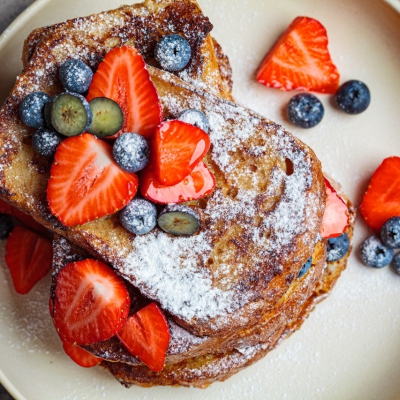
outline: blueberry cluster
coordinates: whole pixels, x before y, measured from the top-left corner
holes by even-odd
[[[379,235],[374,235],[367,238],[362,244],[360,248],[362,262],[366,265],[375,268],[382,268],[393,262],[393,265],[397,273],[400,274],[400,253],[394,254],[396,249],[400,249],[400,217],[394,217],[387,220],[382,227]]]
[[[312,94],[308,93],[302,93],[293,97],[289,102],[287,106],[287,116],[290,122],[294,125],[303,128],[311,128],[317,125],[322,119],[324,115],[324,108],[320,100]],[[357,114],[361,113],[367,109],[370,103],[371,98],[369,89],[363,82],[356,80],[350,80],[341,85],[335,96],[335,101],[339,109],[349,114]]]

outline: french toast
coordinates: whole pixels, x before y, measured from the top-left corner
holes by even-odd
[[[158,91],[166,118],[175,117],[183,110],[193,108],[203,111],[210,121],[210,133],[213,149],[204,160],[217,179],[217,188],[209,198],[190,205],[198,214],[203,228],[199,235],[183,239],[173,239],[158,230],[141,237],[136,237],[124,230],[115,214],[80,226],[66,228],[50,214],[46,199],[46,187],[49,176],[49,162],[34,153],[29,141],[33,131],[22,124],[18,112],[20,102],[29,92],[41,90],[53,96],[62,90],[56,74],[61,64],[72,57],[79,58],[95,69],[112,46],[134,43],[140,49],[139,30],[129,28],[130,23],[124,19],[129,12],[123,11],[123,18],[116,18],[114,12],[104,13],[102,18],[94,16],[70,21],[68,27],[52,30],[38,41],[25,68],[0,113],[0,144],[4,152],[1,162],[0,192],[4,199],[23,211],[28,213],[41,223],[109,263],[146,296],[160,303],[163,309],[173,317],[176,322],[198,336],[223,336],[252,325],[282,298],[313,250],[320,228],[325,205],[325,188],[320,164],[312,150],[277,125],[255,113],[188,84],[176,76],[149,66],[150,76]],[[90,29],[95,19],[98,23],[96,30]],[[125,33],[115,39],[115,31]],[[191,293],[190,298],[181,295]],[[164,260],[175,260],[165,264]]]

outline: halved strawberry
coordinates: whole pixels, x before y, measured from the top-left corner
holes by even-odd
[[[118,333],[118,337],[124,345],[134,356],[138,358],[150,368],[154,372],[159,372],[163,369],[167,350],[170,338],[169,328],[165,317],[163,313],[156,303],[152,303],[129,317],[126,323]]]
[[[340,236],[346,230],[349,225],[349,213],[348,208],[346,204],[343,199],[339,196],[328,180],[324,177],[326,188],[326,192],[327,196],[325,212],[323,218],[321,233],[322,238],[332,238]]]
[[[338,90],[340,74],[331,59],[328,48],[328,39],[326,30],[322,24],[316,20],[308,17],[297,17],[278,40],[265,57],[257,73],[257,81],[269,87],[280,88],[283,90],[304,90],[334,94]]]
[[[135,196],[138,185],[138,179],[135,174],[123,171],[115,162],[112,153],[112,146],[90,134],[84,134],[64,140],[58,147],[51,170],[51,176],[48,183],[47,196],[51,212],[66,226],[82,224],[115,212],[121,209]]]
[[[100,64],[97,71],[94,76],[88,92],[87,98],[88,102],[97,97],[107,97],[117,102],[120,106],[124,115],[124,124],[122,130],[112,137],[117,137],[124,132],[134,132],[142,135],[147,138],[151,137],[155,130],[162,120],[163,117],[161,104],[155,87],[151,80],[144,61],[142,57],[134,47],[125,46],[112,49]]]
[[[34,220],[31,216],[22,212],[4,201],[0,199],[0,213],[11,215],[17,219],[29,228],[40,233],[47,234],[47,229]]]
[[[21,226],[16,226],[11,233],[6,244],[6,251],[5,260],[10,272],[16,292],[20,294],[27,294],[35,285],[39,281],[50,271],[52,264],[53,251],[51,241],[43,237],[37,233]]]
[[[365,221],[368,226],[378,232],[384,223],[389,219],[396,216],[400,216],[400,157],[393,156],[385,159],[373,174],[366,192],[363,198],[360,208],[360,212]]]
[[[158,181],[162,184],[168,186],[175,185],[180,182],[191,173],[197,164],[201,161],[208,151],[210,147],[210,139],[207,133],[196,126],[177,120],[163,122],[157,129],[151,141],[151,162]]]
[[[99,261],[91,259],[81,261],[68,264],[59,272],[56,282],[53,322],[63,340],[80,345],[92,344],[106,340],[115,335],[127,321],[130,305],[130,300],[128,292],[123,281],[110,267]]]
[[[154,202],[164,204],[184,202],[201,198],[212,193],[216,184],[215,177],[203,162],[200,162],[189,175],[176,185],[170,186],[162,185],[158,180],[151,166],[149,166],[142,171],[141,178],[140,193],[146,198]]]
[[[97,357],[93,355],[87,351],[76,345],[63,340],[63,348],[66,354],[77,364],[82,367],[86,368],[90,368],[99,365],[102,359]]]

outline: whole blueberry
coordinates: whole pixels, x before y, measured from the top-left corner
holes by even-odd
[[[393,249],[397,249],[400,248],[400,217],[394,217],[387,220],[382,227],[380,232],[380,236],[383,243],[386,246]]]
[[[300,93],[291,98],[287,106],[287,116],[291,123],[298,127],[305,128],[311,128],[317,125],[322,119],[324,115],[324,108],[322,104],[319,99],[315,96],[309,93]]]
[[[345,112],[351,114],[357,114],[361,113],[367,109],[370,103],[371,98],[369,89],[363,82],[356,80],[350,80],[341,85],[338,90],[335,97],[337,105],[341,109]]]
[[[6,214],[0,214],[0,240],[3,240],[8,238],[13,228],[13,224],[11,216],[10,216]]]
[[[186,67],[191,57],[191,48],[187,40],[181,36],[176,34],[173,34],[165,36],[160,39],[155,48],[155,57],[156,61],[160,64],[161,68],[168,71],[173,72],[179,71]]]
[[[338,237],[328,239],[327,252],[327,260],[328,262],[332,262],[337,261],[341,259],[348,253],[350,244],[349,241],[348,237],[346,233],[344,233]]]
[[[201,129],[207,133],[209,132],[209,123],[207,117],[201,111],[193,109],[188,109],[186,110],[185,110],[179,115],[177,119],[179,120],[195,126]]]
[[[20,117],[23,123],[28,126],[39,129],[45,125],[44,110],[45,104],[51,101],[50,96],[43,92],[33,92],[25,97],[22,101],[20,107]]]
[[[396,254],[393,260],[393,265],[395,269],[396,273],[400,275],[400,252]]]
[[[368,266],[376,268],[382,268],[388,265],[392,261],[394,252],[393,253],[393,249],[388,248],[383,244],[378,236],[371,236],[365,240],[361,246],[361,258],[363,263]]]
[[[304,276],[308,271],[310,268],[312,264],[312,257],[310,257],[302,267],[298,275],[298,278],[300,278]]]
[[[149,149],[148,144],[144,137],[135,133],[124,133],[115,142],[113,148],[113,155],[115,160],[120,167],[122,169],[128,172],[136,172],[141,170],[149,163]]]
[[[58,133],[52,130],[47,128],[43,128],[35,132],[32,138],[32,145],[35,151],[39,154],[46,157],[52,157],[55,153],[58,146],[62,141],[62,139]]]
[[[157,220],[157,210],[155,205],[149,201],[139,198],[135,198],[121,211],[120,216],[120,220],[122,224],[128,231],[137,235],[142,235],[147,233],[151,231],[156,226]]]
[[[78,93],[83,93],[88,90],[93,78],[93,73],[90,67],[80,60],[76,59],[72,59],[65,62],[61,67],[59,72],[59,76],[62,84],[67,91]]]

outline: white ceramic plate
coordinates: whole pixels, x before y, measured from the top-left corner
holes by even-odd
[[[234,95],[239,102],[287,126],[291,131],[313,147],[328,173],[341,182],[353,201],[358,204],[371,174],[385,156],[400,155],[400,13],[400,2],[396,0],[385,2],[381,0],[301,0],[200,0],[200,4],[215,26],[214,34],[230,58],[234,71]],[[189,399],[365,399],[400,399],[400,278],[391,269],[373,270],[362,266],[357,259],[357,247],[368,231],[359,220],[355,237],[355,251],[344,274],[330,297],[318,307],[301,329],[263,360],[225,382],[215,384],[205,391],[190,389],[156,388],[150,389],[132,388],[127,390],[100,368],[85,370],[76,366],[64,355],[48,313],[48,298],[49,278],[42,282],[26,297],[14,294],[9,273],[3,264],[0,268],[0,380],[17,399],[41,400],[52,399]],[[266,52],[291,21],[298,15],[314,16],[325,25],[329,34],[331,54],[342,75],[342,81],[357,78],[367,83],[372,92],[372,104],[365,113],[357,116],[348,116],[332,107],[330,96],[319,96],[324,102],[326,113],[323,122],[313,130],[303,131],[290,126],[284,117],[284,106],[292,94],[266,88],[254,82],[254,73]],[[33,28],[119,6],[127,0],[39,0],[12,24],[0,40],[0,100],[4,100],[21,68],[20,56],[24,39]]]

